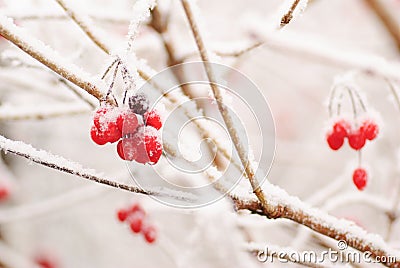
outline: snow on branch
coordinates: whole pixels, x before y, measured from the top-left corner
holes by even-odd
[[[146,195],[164,196],[180,200],[191,201],[195,201],[196,197],[192,195],[181,192],[175,192],[170,189],[166,189],[146,190],[139,187],[124,184],[104,178],[99,175],[93,170],[84,168],[79,164],[71,161],[60,156],[54,155],[43,150],[39,150],[34,148],[30,145],[20,141],[14,141],[6,138],[0,135],[0,147],[3,151],[18,155],[38,164],[83,178],[98,183],[121,189],[123,190]]]
[[[15,25],[11,19],[1,14],[0,15],[0,34],[5,38],[17,46],[26,53],[49,68],[53,71],[86,91],[98,99],[102,99],[103,95],[98,85],[93,82],[91,77],[79,67],[67,61],[56,52],[41,41],[32,36],[25,30]]]
[[[156,3],[155,0],[139,0],[137,1],[136,1],[133,7],[132,13],[132,18],[130,22],[128,36],[128,51],[131,51],[133,46],[133,42],[138,32],[138,30],[140,23],[150,16],[150,12],[154,7]]]
[[[346,241],[347,245],[363,252],[370,251],[372,257],[381,257],[396,256],[396,263],[382,263],[389,267],[400,267],[400,252],[388,246],[379,235],[368,233],[363,229],[350,221],[342,219],[338,219],[318,209],[312,208],[295,197],[289,195],[282,189],[272,184],[268,184],[264,191],[266,197],[269,201],[270,205],[274,207],[275,211],[279,211],[279,215],[272,215],[273,217],[289,219],[293,221],[308,227],[313,230],[319,233],[334,239]],[[237,197],[235,204],[237,209],[246,209],[258,214],[269,217],[271,216],[266,213],[259,201],[254,200],[247,200],[243,201]]]

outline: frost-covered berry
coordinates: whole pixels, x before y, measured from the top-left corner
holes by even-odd
[[[0,202],[5,200],[8,199],[8,198],[10,194],[9,189],[5,186],[0,186]]]
[[[364,121],[361,127],[361,128],[365,135],[366,139],[370,140],[374,140],[377,136],[379,132],[379,128],[377,124],[371,120],[367,120],[365,121]]]
[[[129,104],[129,106],[133,113],[141,115],[144,115],[145,113],[149,108],[149,103],[147,97],[142,93],[138,93],[140,94],[136,94],[130,97],[128,102]]]
[[[91,129],[91,135],[92,139],[95,143],[99,145],[103,145],[108,142],[113,143],[118,141],[121,137],[121,132],[118,128],[117,123],[117,119],[119,112],[117,108],[108,107],[99,108],[95,113],[93,117],[93,125]]]
[[[124,222],[127,218],[129,214],[129,211],[128,211],[124,209],[121,209],[117,211],[117,217],[120,222]]]
[[[156,110],[152,110],[147,112],[144,114],[144,119],[146,126],[151,126],[158,130],[162,127],[162,125],[161,118],[159,114]]]
[[[119,122],[119,124],[121,124],[122,135],[132,134],[135,133],[136,130],[138,126],[138,120],[136,114],[135,114],[131,112],[127,112]]]
[[[97,144],[99,145],[103,145],[107,143],[108,142],[108,138],[105,134],[104,132],[100,132],[96,127],[97,126],[93,125],[90,132],[92,140]]]
[[[137,152],[136,143],[132,138],[125,138],[121,140],[120,140],[117,145],[117,152],[120,158],[124,160],[131,161],[133,161],[136,157]]]
[[[352,130],[348,135],[349,146],[355,150],[359,150],[363,148],[366,142],[366,138],[364,133],[360,128],[356,130]]]
[[[337,121],[333,126],[331,131],[327,133],[326,139],[329,146],[332,150],[337,150],[341,148],[344,142],[344,140],[348,135],[348,134],[350,127],[349,123],[342,119],[342,120]]]
[[[357,168],[353,173],[353,182],[355,186],[356,186],[358,190],[362,191],[365,187],[367,183],[368,176],[366,170],[362,168]]]
[[[326,139],[329,146],[332,150],[337,150],[341,148],[344,142],[344,137],[339,135],[338,134],[338,133],[332,131],[328,133]]]
[[[154,243],[155,242],[157,233],[155,228],[152,226],[145,226],[142,231],[143,234],[146,241],[150,244]]]
[[[137,144],[136,149],[137,149],[136,154],[135,161],[144,164],[149,163],[156,164],[160,158],[162,154],[162,145],[156,129],[150,126],[146,126],[139,129],[137,133],[135,134],[133,138]]]

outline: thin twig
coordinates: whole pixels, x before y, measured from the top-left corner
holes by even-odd
[[[85,77],[76,71],[78,67],[71,63],[65,63],[56,52],[47,47],[40,41],[32,37],[28,38],[20,28],[11,22],[4,16],[0,14],[0,34],[5,38],[17,46],[26,53],[69,81],[80,87],[98,99],[102,99],[103,95],[97,86],[92,83],[88,77]],[[33,47],[32,42],[37,45]]]
[[[80,27],[91,40],[100,48],[108,54],[110,54],[110,52],[108,48],[105,44],[101,42],[97,36],[93,34],[93,33],[94,32],[89,30],[89,23],[87,22],[82,18],[78,16],[77,15],[73,10],[69,8],[65,2],[66,1],[60,0],[55,0],[71,19],[79,25]]]
[[[182,4],[193,34],[207,74],[214,97],[217,102],[219,110],[227,127],[228,132],[237,151],[243,167],[252,187],[254,193],[260,201],[268,215],[272,217],[278,217],[280,212],[275,210],[275,208],[268,203],[260,186],[255,175],[252,165],[245,150],[241,143],[239,136],[226,106],[224,105],[222,93],[217,85],[210,63],[209,57],[199,30],[189,3],[187,0],[181,0]]]

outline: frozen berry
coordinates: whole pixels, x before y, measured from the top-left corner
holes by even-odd
[[[93,121],[96,128],[101,129],[103,124],[105,121],[106,115],[109,110],[109,108],[101,108],[97,110],[96,111],[93,117]]]
[[[121,133],[117,127],[117,125],[116,124],[112,124],[108,126],[108,127],[104,132],[107,137],[108,141],[108,142],[113,143],[118,141],[122,137],[121,134]]]
[[[0,201],[2,201],[6,200],[9,196],[9,192],[8,188],[4,186],[0,186]]]
[[[137,150],[136,145],[133,141],[132,138],[124,138],[124,139],[119,141],[117,145],[117,152],[121,159],[129,161],[133,161],[134,160],[137,153]]]
[[[133,216],[130,220],[130,226],[131,230],[135,233],[139,233],[142,229],[143,218],[140,216]]]
[[[146,126],[139,129],[133,138],[135,140],[136,146],[137,151],[136,152],[135,161],[143,164],[150,163],[154,164],[157,163],[162,153],[162,146],[156,129],[150,126]]]
[[[133,95],[129,99],[129,106],[133,113],[137,114],[142,115],[147,111],[149,107],[149,103],[146,96],[142,93],[141,93]]]
[[[359,129],[351,131],[348,136],[348,139],[350,147],[356,150],[358,150],[362,149],[365,144],[366,140],[366,138],[363,131],[359,128]]]
[[[364,121],[361,127],[363,132],[364,132],[366,139],[371,140],[375,139],[377,136],[379,132],[379,128],[377,124],[374,122],[370,120],[366,120],[368,121]]]
[[[100,132],[96,127],[96,126],[93,125],[90,132],[92,140],[97,144],[99,145],[103,145],[107,143],[108,142],[108,138],[105,134],[104,132]]]
[[[347,137],[348,133],[350,129],[350,124],[344,120],[338,120],[333,126],[333,132],[339,137],[343,137],[343,138]]]
[[[136,213],[141,212],[139,213],[145,214],[145,213],[144,209],[139,205],[141,204],[136,203],[132,205],[129,210],[129,213]]]
[[[156,110],[152,110],[147,112],[144,114],[144,119],[145,123],[147,126],[151,126],[157,129],[158,131],[162,126],[162,124],[160,116]]]
[[[146,241],[151,244],[151,243],[155,242],[156,238],[156,229],[152,226],[145,226],[147,227],[143,228],[143,234]]]
[[[358,189],[358,190],[362,191],[365,187],[367,183],[367,173],[365,169],[361,168],[357,168],[353,173],[353,182]]]
[[[158,136],[150,135],[146,135],[145,138],[146,151],[150,162],[155,164],[156,163],[157,163],[160,158],[162,154],[162,146],[160,141],[159,140]]]
[[[138,120],[136,114],[130,112],[126,114],[125,115],[123,121],[123,125],[121,129],[122,131],[122,135],[131,134],[135,133],[136,130],[138,126]]]
[[[127,218],[129,214],[129,212],[128,211],[124,209],[121,209],[117,211],[117,215],[118,219],[120,222],[124,222]]]
[[[328,134],[326,138],[327,142],[329,146],[332,150],[337,150],[341,148],[344,142],[344,137],[340,135],[336,132],[333,131],[329,133]]]

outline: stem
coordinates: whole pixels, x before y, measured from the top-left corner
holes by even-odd
[[[185,11],[186,16],[189,22],[198,49],[203,62],[213,95],[217,102],[219,110],[227,127],[230,136],[238,154],[254,193],[260,201],[269,216],[270,215],[273,219],[279,215],[279,211],[276,211],[274,207],[267,203],[263,192],[255,176],[254,170],[242,145],[235,127],[226,107],[223,102],[223,97],[219,88],[217,85],[210,63],[208,54],[199,30],[189,3],[187,0],[182,0],[181,2]]]

